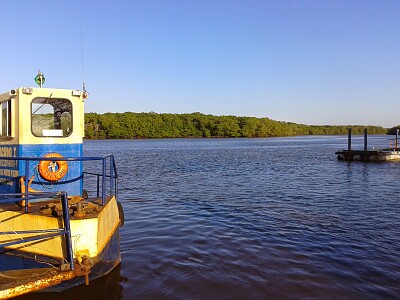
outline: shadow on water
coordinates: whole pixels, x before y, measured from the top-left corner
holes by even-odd
[[[126,282],[126,279],[120,275],[121,265],[119,265],[111,272],[107,275],[99,278],[90,282],[89,286],[82,285],[72,288],[62,292],[53,292],[49,293],[43,292],[38,292],[25,295],[13,298],[17,300],[33,300],[37,299],[44,300],[59,300],[82,299],[89,300],[94,299],[98,300],[103,299],[108,299],[112,300],[123,299],[123,287],[120,282]]]

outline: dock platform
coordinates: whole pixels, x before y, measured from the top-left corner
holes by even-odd
[[[338,160],[353,161],[369,161],[373,162],[394,161],[400,161],[400,151],[399,147],[394,149],[390,149],[368,150],[367,151],[361,150],[345,150],[334,152],[337,156]]]
[[[389,148],[368,150],[367,133],[367,129],[364,130],[364,150],[353,150],[351,144],[351,127],[348,130],[348,149],[335,152],[338,160],[351,161],[379,162],[390,161],[400,161],[400,147],[398,147],[398,141],[399,129],[396,130],[396,136],[393,142],[393,146],[391,142]]]

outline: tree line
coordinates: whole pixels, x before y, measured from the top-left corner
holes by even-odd
[[[363,134],[365,128],[367,128],[369,134],[387,134],[388,130],[379,126],[356,126],[308,125],[277,121],[266,118],[206,115],[198,112],[189,114],[143,113],[126,112],[124,113],[106,113],[102,114],[92,113],[85,113],[85,137],[91,139],[123,139],[146,138],[173,138],[196,137],[270,137],[305,135],[342,135],[347,134],[349,126],[352,128],[352,134]]]

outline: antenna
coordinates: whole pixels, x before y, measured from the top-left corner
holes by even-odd
[[[82,27],[80,26],[81,43],[81,56],[82,72],[83,89],[83,92],[86,92],[85,79],[84,63],[83,46],[83,42]]]

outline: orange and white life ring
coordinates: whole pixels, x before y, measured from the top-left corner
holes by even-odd
[[[67,174],[68,168],[68,163],[65,161],[53,161],[45,160],[39,162],[38,169],[39,173],[43,179],[53,182],[61,179]],[[50,153],[46,155],[45,154],[44,158],[49,158],[53,157],[58,158],[62,158],[63,156],[57,153]]]

